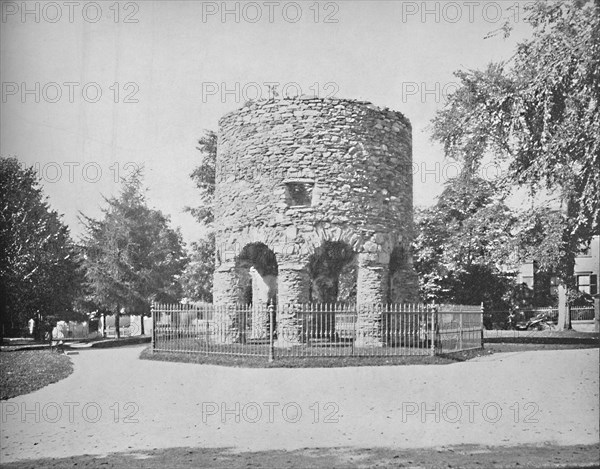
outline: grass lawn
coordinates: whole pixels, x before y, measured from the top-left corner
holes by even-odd
[[[26,351],[0,352],[0,399],[4,400],[17,396],[30,393],[67,377],[73,372],[72,362],[68,356],[47,350],[30,350]]]
[[[357,366],[421,365],[442,365],[465,361],[478,357],[496,353],[500,353],[539,350],[556,350],[582,348],[598,348],[598,345],[562,344],[486,344],[485,348],[433,356],[424,355],[404,356],[346,356],[334,357],[322,356],[300,357],[278,357],[270,364],[265,356],[241,356],[217,354],[171,352],[152,352],[151,347],[144,349],[140,355],[140,359],[174,362],[205,364],[236,367],[259,368],[303,368],[314,367],[323,368]]]
[[[317,367],[322,368],[356,366],[378,366],[432,364],[447,364],[467,360],[476,356],[486,355],[492,351],[480,349],[444,355],[432,356],[423,354],[407,356],[336,356],[310,356],[300,357],[284,356],[276,357],[274,362],[269,363],[266,356],[242,356],[219,354],[172,352],[153,352],[149,346],[140,355],[140,359],[176,362],[219,365],[224,366],[258,368],[300,368]],[[222,352],[226,352],[225,347],[222,346]]]

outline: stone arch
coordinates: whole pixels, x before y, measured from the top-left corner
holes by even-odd
[[[352,230],[339,227],[327,227],[320,225],[316,225],[311,233],[304,240],[306,247],[307,254],[310,255],[315,254],[322,246],[325,242],[341,242],[346,244],[352,248],[357,253],[362,251],[364,243],[363,237],[354,231]]]
[[[272,231],[253,227],[246,227],[237,231],[224,233],[220,235],[220,242],[217,246],[217,268],[221,265],[228,265],[234,263],[236,259],[241,253],[244,248],[249,244],[255,244],[259,243],[269,247],[275,254],[279,254],[278,245],[278,239],[277,234]]]

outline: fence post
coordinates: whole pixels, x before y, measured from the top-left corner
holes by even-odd
[[[480,337],[480,347],[484,349],[484,304],[482,301],[481,305],[480,322],[481,339]]]
[[[463,350],[463,317],[465,313],[464,311],[461,311],[459,315],[459,350]]]
[[[437,339],[436,336],[436,330],[437,314],[438,308],[434,303],[431,309],[431,322],[430,345],[430,355],[435,357],[435,344]]]
[[[275,312],[275,308],[272,302],[267,306],[269,317],[269,351],[268,362],[274,362],[274,328]]]
[[[352,331],[351,352],[351,356],[355,356],[355,345],[357,338],[357,329],[358,313],[359,309],[358,300],[354,305],[354,309],[352,319],[353,328]]]
[[[156,326],[155,313],[155,304],[152,300],[151,307],[152,326],[151,347],[152,353],[154,353],[156,344],[155,343]],[[141,320],[143,321],[143,314]]]

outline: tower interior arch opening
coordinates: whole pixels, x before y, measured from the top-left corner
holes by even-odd
[[[403,301],[403,297],[402,293],[404,289],[403,281],[404,282],[403,274],[407,267],[407,258],[408,254],[406,250],[403,246],[397,245],[392,251],[390,255],[389,270],[389,275],[388,279],[389,283],[388,294],[388,301],[391,303],[399,303]]]
[[[247,304],[260,305],[265,305],[269,303],[275,303],[276,297],[278,266],[275,253],[263,243],[258,242],[245,245],[236,259],[236,270],[247,271],[250,275],[245,275],[246,281],[242,283],[243,292],[242,297]]]
[[[261,242],[246,244],[236,259],[236,270],[240,280],[241,296],[245,304],[251,305],[251,313],[249,317],[247,326],[250,331],[250,339],[264,339],[268,337],[270,319],[267,306],[276,303],[277,289],[278,263],[274,252]]]
[[[310,280],[310,301],[322,303],[348,303],[355,302],[356,298],[357,268],[357,257],[355,251],[347,244],[341,241],[325,241],[308,259],[308,269]]]

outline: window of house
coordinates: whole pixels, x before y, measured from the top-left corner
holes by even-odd
[[[294,207],[307,207],[311,206],[314,185],[314,181],[308,180],[289,180],[285,182],[286,190],[286,201],[289,206]]]
[[[577,275],[577,287],[579,291],[592,295],[595,295],[597,292],[597,275],[586,274],[584,275]]]
[[[528,288],[533,289],[534,287],[534,277],[532,276],[522,276],[522,281],[521,283],[526,285]]]

